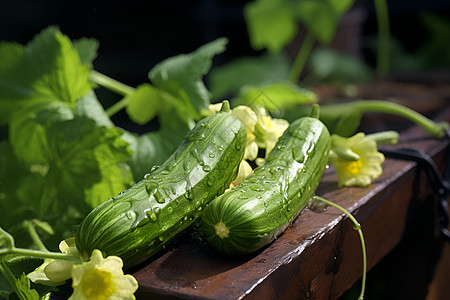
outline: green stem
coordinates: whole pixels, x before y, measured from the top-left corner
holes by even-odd
[[[352,111],[361,113],[368,112],[373,112],[386,113],[401,116],[406,118],[423,128],[426,131],[433,137],[438,138],[443,138],[445,135],[445,130],[450,125],[447,123],[437,123],[417,112],[411,109],[396,103],[386,101],[370,100],[361,100],[352,102],[327,105],[321,105],[321,111],[327,110],[328,114],[330,114],[338,116],[343,114],[347,114]]]
[[[381,145],[393,145],[398,143],[399,135],[400,134],[396,131],[381,131],[383,132],[379,132],[366,135],[366,138],[372,140],[376,142],[378,146]]]
[[[362,251],[363,266],[362,281],[362,285],[360,294],[358,298],[360,300],[364,299],[365,287],[366,283],[367,263],[367,258],[366,251],[365,242],[361,226],[357,220],[345,209],[341,206],[335,203],[318,196],[315,196],[318,200],[323,202],[328,205],[336,208],[344,213],[350,219],[354,226],[355,230],[357,230],[360,238]]]
[[[387,0],[374,0],[375,9],[376,13],[378,28],[378,33],[377,56],[377,65],[376,67],[378,75],[386,75],[389,71],[390,61],[390,26],[389,13],[387,4]]]
[[[40,250],[44,251],[48,251],[48,250],[41,240],[32,222],[28,221],[26,224],[26,226],[31,238]]]
[[[308,32],[299,50],[289,74],[289,79],[293,84],[297,83],[302,73],[308,57],[313,47],[314,43],[315,40],[313,35],[312,34]]]
[[[70,254],[55,252],[53,252],[37,250],[21,248],[16,248],[8,249],[4,248],[6,249],[0,249],[0,256],[5,255],[11,254],[20,255],[38,258],[44,258],[42,259],[48,258],[57,259],[68,260],[78,262],[82,262],[80,258],[77,256]]]
[[[125,96],[132,94],[135,90],[135,88],[131,87],[109,77],[94,70],[92,70],[90,76],[90,80],[95,83],[113,91],[125,97],[124,98],[110,107],[106,111],[107,115],[110,117],[126,107],[128,102]]]
[[[134,92],[135,89],[118,81],[107,76],[94,70],[92,70],[90,74],[90,80],[95,83],[100,85],[113,91],[124,96],[126,96]]]

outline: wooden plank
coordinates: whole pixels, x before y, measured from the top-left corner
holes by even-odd
[[[287,231],[273,243],[257,253],[246,257],[232,258],[218,254],[209,246],[200,240],[195,230],[178,241],[159,256],[136,268],[133,273],[141,285],[137,294],[141,298],[185,299],[335,299],[348,289],[361,277],[362,261],[359,239],[350,222],[343,214],[332,207],[325,212],[304,211]],[[373,267],[397,247],[400,243],[425,222],[435,224],[434,207],[427,197],[431,192],[424,175],[417,177],[418,167],[412,162],[388,158],[383,165],[383,175],[367,188],[345,188],[337,189],[337,179],[331,169],[326,172],[316,193],[350,210],[362,225],[366,241],[369,267]],[[430,138],[421,128],[413,127],[401,134],[400,144],[390,148],[410,147],[422,150],[429,155],[441,166],[446,161],[445,150],[448,146],[447,142]],[[450,111],[448,107],[439,118],[450,121]]]

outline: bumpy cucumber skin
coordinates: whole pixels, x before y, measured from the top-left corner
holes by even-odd
[[[268,157],[264,165],[255,169],[251,175],[243,182],[230,191],[226,192],[211,202],[205,210],[202,217],[202,231],[207,241],[221,252],[231,255],[239,255],[254,252],[271,242],[291,225],[295,218],[307,204],[319,183],[328,161],[328,154],[330,146],[330,135],[326,127],[316,118],[306,117],[294,121],[279,140],[277,144]],[[220,226],[221,232],[217,234],[215,226]]]
[[[114,255],[121,257],[125,268],[134,266],[158,252],[194,223],[200,216],[207,204],[225,190],[236,176],[239,164],[243,157],[246,140],[246,131],[242,123],[227,112],[220,112],[203,119],[190,131],[176,151],[159,167],[153,170],[142,180],[129,189],[114,197],[109,199],[91,211],[81,223],[76,238],[77,249],[84,257],[88,257],[94,249],[100,249],[105,256]]]

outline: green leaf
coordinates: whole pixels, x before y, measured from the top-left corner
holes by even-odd
[[[212,64],[212,57],[224,51],[228,39],[222,38],[213,41],[202,46],[192,53],[179,55],[169,58],[157,64],[149,73],[149,78],[154,85],[163,90],[169,93],[175,98],[180,100],[174,108],[179,111],[184,112],[181,114],[193,119],[198,119],[202,110],[206,109],[210,103],[210,94],[201,78],[208,72]]]
[[[70,107],[66,103],[60,102],[42,102],[25,108],[22,110],[11,119],[9,131],[11,144],[17,157],[24,162],[28,164],[45,164],[49,161],[47,156],[50,150],[48,146],[46,131],[46,127],[55,122],[73,119],[73,113]]]
[[[20,278],[17,279],[15,284],[17,289],[17,293],[20,295],[20,299],[33,300],[38,300],[41,298],[40,297],[38,293],[35,289],[31,289],[30,285],[30,281],[26,275],[22,274]]]
[[[249,86],[243,88],[240,95],[236,100],[237,104],[252,106],[262,106],[272,112],[281,112],[297,105],[314,103],[317,99],[316,95],[310,91],[300,88],[292,83],[271,83],[273,84],[264,85],[259,87]]]
[[[122,132],[111,125],[111,121],[105,116],[94,96],[91,94],[79,100],[73,113],[69,114],[65,109],[60,116],[60,106],[50,103],[38,106],[44,109],[33,112],[32,117],[24,118],[20,115],[22,122],[14,121],[12,140],[14,140],[14,151],[19,159],[14,159],[12,164],[6,164],[4,171],[0,168],[0,172],[7,181],[13,180],[13,186],[17,191],[12,190],[6,185],[0,184],[0,187],[5,188],[5,197],[9,198],[8,202],[13,203],[20,199],[20,207],[23,211],[12,210],[16,216],[26,216],[30,218],[36,218],[49,217],[51,213],[64,213],[68,209],[74,208],[76,212],[83,214],[103,201],[128,187],[132,184],[132,175],[126,162],[131,156],[131,151],[126,142],[121,139]],[[20,170],[19,165],[23,166],[23,171],[16,173],[17,177],[9,179],[8,170]],[[6,151],[9,146],[5,145]]]
[[[311,55],[309,67],[310,67],[310,73],[307,79],[310,82],[337,84],[358,83],[366,82],[371,79],[372,71],[364,62],[352,57],[327,48],[317,48]]]
[[[97,126],[113,127],[115,126],[111,120],[106,113],[104,109],[93,91],[91,91],[86,95],[79,99],[74,110],[75,115],[84,117],[94,121]]]
[[[164,92],[157,88],[149,84],[145,83],[138,86],[136,90],[133,94],[126,96],[124,100],[128,102],[126,109],[127,113],[134,122],[141,125],[145,124],[153,119],[163,107],[163,104],[168,102],[167,96],[165,98]],[[173,104],[168,103],[171,107]]]
[[[245,57],[239,58],[225,65],[213,68],[208,76],[208,85],[215,100],[219,101],[231,96],[236,96],[240,89],[245,85],[256,85],[268,82],[276,82],[288,79],[290,64],[288,57],[282,52],[276,54],[266,54],[256,57]]]
[[[69,38],[64,35],[55,27],[49,27],[38,35],[24,47],[18,44],[5,42],[0,43],[0,79],[0,124],[8,123],[13,114],[25,107],[37,103],[59,101],[74,104],[77,99],[88,93],[91,88],[89,81],[90,66],[86,64],[81,64],[79,54],[72,44]]]
[[[94,39],[88,38],[82,38],[80,39],[72,42],[75,49],[78,53],[80,58],[80,62],[81,64],[85,64],[92,65],[93,60],[96,58],[99,45],[98,41]]]
[[[133,154],[131,158],[128,162],[132,170],[135,181],[139,181],[147,173],[148,173],[153,166],[162,164],[172,153],[180,143],[189,130],[185,123],[180,119],[175,118],[168,112],[161,115],[161,130],[149,133],[139,136],[129,132],[124,133],[123,139],[129,143],[130,147],[133,151]]]
[[[126,142],[121,139],[122,132],[118,129],[110,127],[98,127],[93,120],[80,116],[72,120],[61,122],[50,127],[47,131],[47,137],[52,155],[48,160],[51,164],[47,178],[49,182],[45,184],[50,188],[49,193],[54,185],[57,189],[57,196],[61,199],[65,199],[76,203],[85,202],[90,208],[94,207],[128,187],[132,183],[125,162],[131,157],[131,152]],[[65,205],[56,198],[54,202],[60,202],[59,205]],[[46,209],[50,209],[52,205],[47,205]]]
[[[293,8],[298,18],[306,27],[308,31],[312,33],[319,42],[323,44],[327,44],[331,43],[335,35],[341,17],[353,4],[355,0],[302,0],[297,2]]]
[[[266,48],[271,52],[276,53],[283,49],[286,45],[290,43],[297,33],[298,29],[296,18],[289,1],[271,0],[257,0],[247,4],[244,9],[244,13],[252,47],[257,50]]]
[[[0,221],[0,226],[4,228],[8,229],[25,219],[31,219],[37,216],[33,213],[38,210],[39,205],[38,196],[41,192],[41,188],[43,184],[44,180],[42,173],[46,173],[47,167],[37,165],[30,167],[26,166],[21,162],[17,158],[14,154],[11,146],[6,140],[0,143],[0,169],[0,210],[9,212],[4,214]],[[44,168],[41,172],[40,168]]]

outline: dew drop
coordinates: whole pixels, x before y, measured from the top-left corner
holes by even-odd
[[[214,158],[215,156],[215,154],[213,153],[209,153],[209,157],[211,158]]]
[[[146,186],[146,190],[149,195],[150,196],[156,193],[157,191],[157,186],[156,184],[152,182],[152,183],[147,184]]]
[[[134,211],[130,210],[128,211],[127,211],[126,215],[128,219],[133,221],[135,220],[137,215],[136,214]]]
[[[158,218],[154,211],[150,210],[146,211],[147,216],[153,221],[157,221]]]
[[[191,188],[187,188],[189,189],[186,189],[185,195],[184,193],[186,199],[191,200],[193,200],[194,196],[193,198],[193,192]]]
[[[160,173],[163,175],[167,175],[171,173],[167,170],[164,170]]]
[[[202,169],[204,172],[208,172],[211,171],[211,167],[208,165],[204,165],[202,168]]]
[[[303,163],[305,159],[305,155],[304,155],[303,151],[299,150],[301,149],[294,148],[292,151],[293,156],[294,160],[300,163]]]
[[[177,165],[177,164],[175,161],[174,163],[169,165],[168,167],[168,171],[172,171]]]
[[[148,173],[144,175],[144,179],[146,179],[152,174]]]
[[[222,145],[221,144],[218,148],[218,150],[223,151],[224,150],[224,146]]]
[[[152,167],[150,171],[150,173],[154,172],[155,171],[159,168],[159,165],[156,165]]]
[[[245,194],[241,194],[241,196],[240,194],[238,198],[241,199],[248,199],[248,196]]]
[[[171,206],[167,208],[167,211],[169,214],[173,212],[173,208]]]
[[[161,236],[157,239],[159,239],[159,241],[163,242],[165,240],[164,236]]]
[[[161,193],[157,191],[153,194],[153,195],[156,201],[161,204],[165,203],[165,199]]]
[[[260,192],[264,191],[264,189],[257,185],[251,185],[251,187],[250,187],[253,191]]]
[[[144,218],[137,223],[136,226],[137,227],[141,227],[149,223],[149,219],[147,218],[148,217]]]

